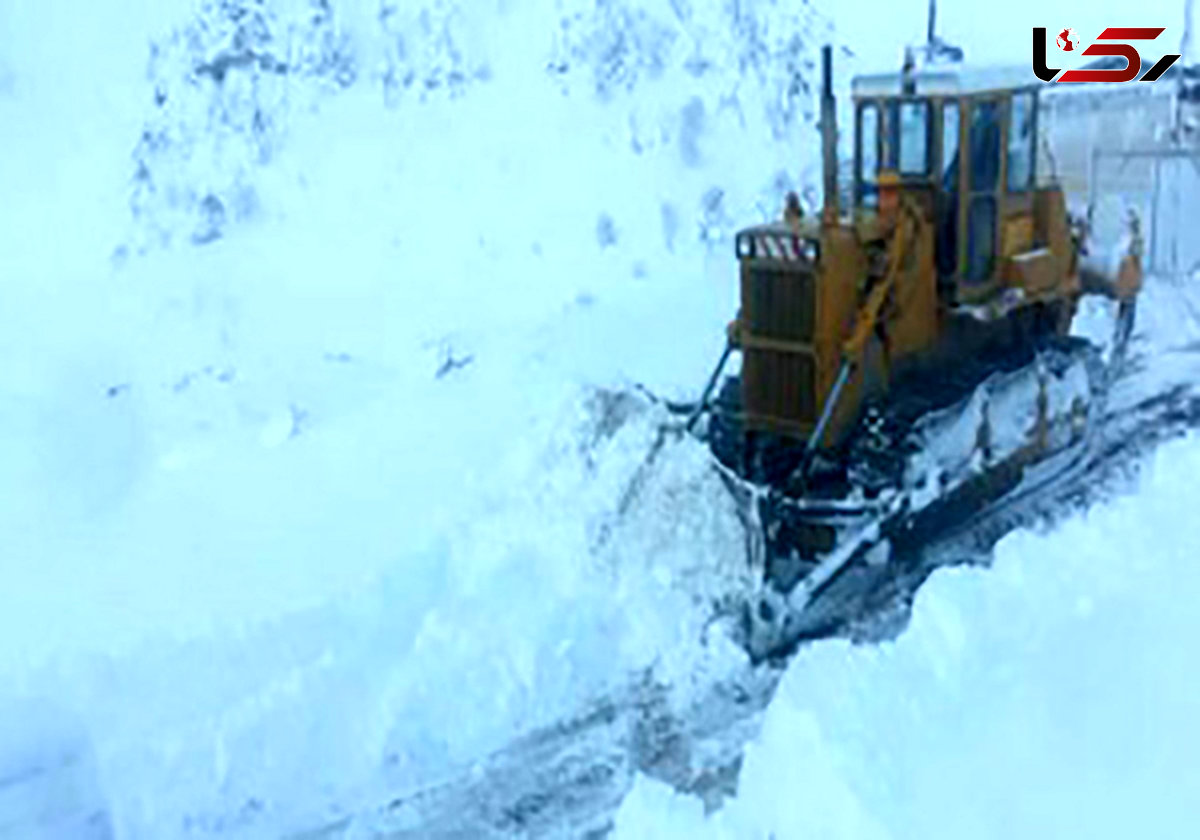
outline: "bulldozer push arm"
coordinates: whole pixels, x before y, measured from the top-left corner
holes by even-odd
[[[806,444],[804,465],[810,464],[823,436],[837,404],[855,368],[861,363],[867,343],[883,319],[884,310],[897,285],[900,272],[915,236],[917,227],[913,214],[917,211],[909,202],[905,201],[900,204],[899,224],[891,239],[885,276],[871,287],[855,318],[853,331],[842,347],[842,362],[837,376],[825,400],[822,412]]]

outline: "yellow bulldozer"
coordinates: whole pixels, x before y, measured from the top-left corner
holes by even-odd
[[[824,48],[821,123],[824,207],[807,218],[792,195],[779,222],[742,229],[734,240],[740,268],[740,310],[728,329],[728,345],[690,422],[708,442],[727,475],[758,500],[770,593],[753,616],[770,647],[792,641],[826,621],[813,603],[839,577],[888,568],[897,549],[930,527],[958,522],[1034,480],[1049,464],[1059,468],[1084,447],[1102,394],[1127,342],[1141,280],[1139,230],[1132,214],[1128,243],[1115,266],[1104,266],[1086,253],[1086,224],[1069,215],[1063,191],[1043,170],[1038,128],[1040,83],[1014,84],[953,72],[919,70],[908,60],[900,72],[853,79],[853,175],[848,206],[840,206],[831,51]],[[1069,334],[1079,297],[1094,292],[1121,300],[1116,336],[1107,365],[1095,347]],[[733,353],[741,354],[741,373],[719,379]]]

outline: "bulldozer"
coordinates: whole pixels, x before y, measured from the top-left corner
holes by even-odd
[[[762,541],[764,589],[746,619],[754,648],[765,656],[845,618],[847,593],[865,593],[895,572],[894,566],[932,530],[962,523],[996,501],[1031,488],[1083,456],[1114,368],[1123,358],[1142,281],[1140,229],[1132,213],[1126,246],[1114,262],[1089,254],[1086,218],[1069,213],[1063,189],[1046,169],[1038,124],[1043,84],[981,73],[918,69],[910,56],[899,72],[853,78],[853,163],[850,189],[839,189],[836,115],[830,47],[822,50],[821,132],[823,205],[807,217],[792,195],[780,221],[744,228],[734,237],[740,276],[740,309],[726,332],[729,341],[686,426],[708,443],[723,473],[747,501]],[[1098,347],[1070,334],[1079,300],[1092,293],[1121,302],[1107,361]],[[721,378],[732,355],[740,355],[740,372]]]

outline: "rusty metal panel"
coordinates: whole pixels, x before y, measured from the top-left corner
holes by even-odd
[[[1003,224],[1001,253],[1001,257],[1011,257],[1028,251],[1033,247],[1034,237],[1034,222],[1032,214],[1020,213],[1020,214],[1006,218]]]
[[[1052,252],[1047,248],[1043,248],[1017,255],[1006,261],[1006,279],[1010,287],[1021,288],[1030,298],[1054,292],[1057,288],[1060,279],[1056,271],[1058,264]]]
[[[1056,187],[1046,187],[1038,190],[1035,196],[1034,213],[1034,247],[1047,247],[1053,256],[1054,262],[1054,275],[1064,281],[1072,270],[1072,261],[1071,256],[1073,249],[1064,193]]]

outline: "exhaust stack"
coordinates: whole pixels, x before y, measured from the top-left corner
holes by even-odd
[[[822,47],[822,86],[820,120],[820,128],[822,149],[823,195],[823,220],[825,224],[835,224],[839,214],[838,201],[836,104],[833,92],[832,77],[832,46],[827,44]]]

